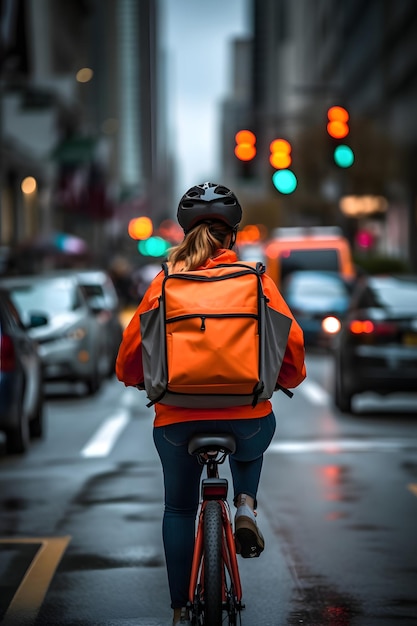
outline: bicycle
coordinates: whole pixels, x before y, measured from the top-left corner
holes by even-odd
[[[202,479],[200,509],[198,520],[190,581],[188,606],[193,626],[220,626],[223,622],[223,617],[228,620],[226,624],[233,626],[241,622],[241,612],[244,608],[242,601],[242,589],[238,566],[229,505],[227,501],[228,479],[219,477],[219,465],[223,463],[228,455],[234,453],[236,446],[235,438],[229,434],[198,434],[191,438],[188,445],[189,453],[197,456],[199,463],[207,467],[207,477]]]

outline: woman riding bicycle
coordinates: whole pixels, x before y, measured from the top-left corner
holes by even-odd
[[[187,408],[155,403],[154,440],[163,468],[165,499],[163,523],[163,538],[171,603],[174,613],[173,624],[189,623],[185,608],[188,600],[188,589],[194,545],[195,523],[199,502],[202,467],[195,457],[188,454],[188,439],[197,432],[231,432],[236,437],[236,452],[230,456],[230,462],[236,510],[235,521],[235,540],[237,552],[244,558],[257,557],[264,549],[264,539],[256,524],[256,500],[264,454],[274,435],[276,423],[270,400],[265,400],[253,405],[222,408]],[[242,215],[242,209],[234,193],[223,186],[212,183],[205,183],[189,189],[180,200],[177,217],[185,235],[183,242],[171,249],[168,259],[175,271],[209,268],[221,264],[238,262],[237,256],[233,249]],[[127,386],[144,387],[140,327],[140,314],[151,309],[161,294],[164,273],[160,272],[153,280],[124,333],[116,364],[116,376]],[[270,306],[290,318],[292,322],[283,362],[277,383],[284,388],[295,388],[306,377],[303,333],[273,281],[265,273],[262,277],[262,285]]]

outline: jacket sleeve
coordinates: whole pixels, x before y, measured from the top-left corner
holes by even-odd
[[[152,282],[143,297],[133,316],[123,332],[123,337],[119,349],[115,369],[117,378],[127,386],[134,386],[143,384],[144,378],[142,356],[142,346],[140,328],[140,315],[146,311],[150,310],[157,307],[160,294],[163,276],[162,271]]]
[[[281,369],[278,378],[277,383],[283,387],[288,389],[297,387],[306,377],[304,337],[303,332],[273,280],[269,276],[264,275],[262,281],[265,294],[269,300],[269,306],[290,318],[292,322],[289,334],[288,341]]]

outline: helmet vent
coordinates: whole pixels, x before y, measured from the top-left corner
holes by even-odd
[[[224,199],[223,202],[224,205],[235,205],[236,203],[236,201],[232,198],[229,197],[229,198]]]
[[[230,192],[230,190],[223,186],[217,186],[215,190],[215,193],[222,195],[228,195]]]

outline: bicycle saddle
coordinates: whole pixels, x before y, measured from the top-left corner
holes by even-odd
[[[236,444],[234,436],[230,434],[219,434],[215,435],[211,434],[202,434],[204,433],[192,436],[188,444],[188,451],[191,455],[214,450],[224,451],[227,454],[233,454],[236,449]]]

